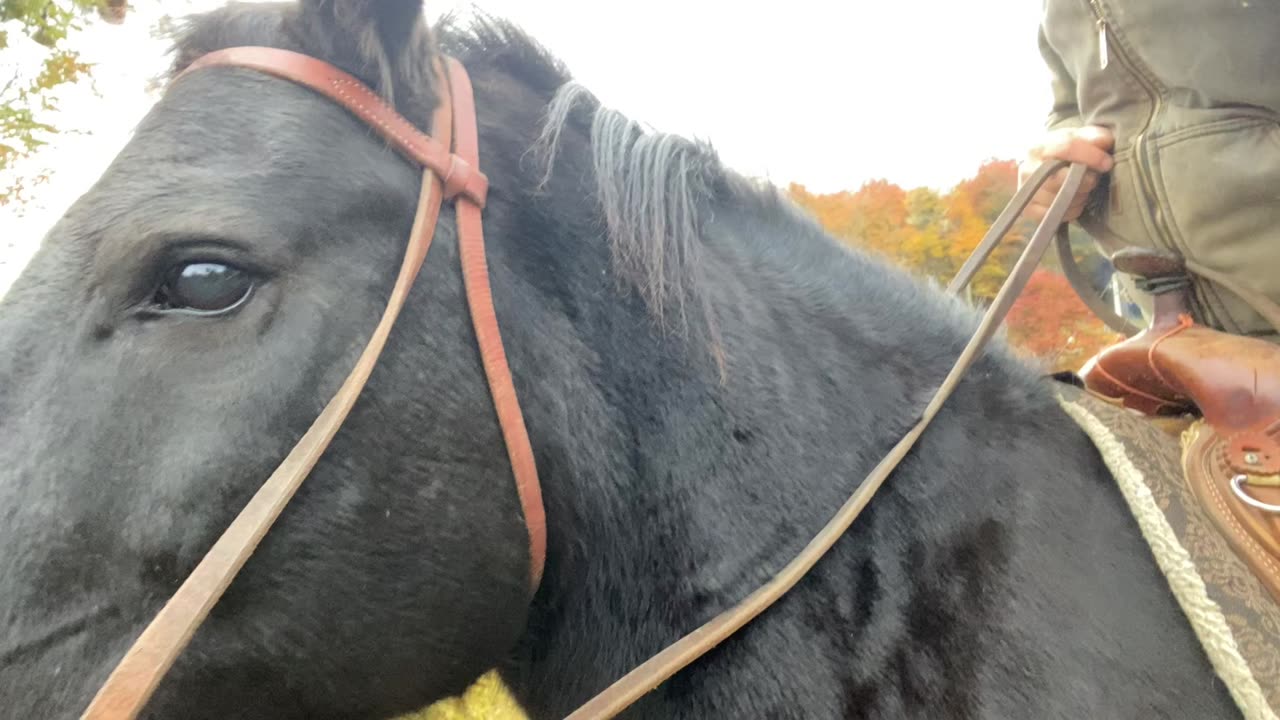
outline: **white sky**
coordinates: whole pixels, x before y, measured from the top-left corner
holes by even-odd
[[[885,178],[908,188],[925,185],[944,190],[970,175],[989,157],[1014,158],[1039,137],[1050,100],[1047,78],[1035,45],[1041,3],[1029,0],[923,1],[809,0],[751,4],[721,0],[653,0],[631,3],[573,0],[483,0],[449,3],[426,0],[431,15],[474,7],[515,20],[556,53],[602,101],[655,128],[706,139],[735,169],[783,184],[796,180],[819,192],[854,189],[868,179]],[[64,94],[60,122],[93,131],[91,135],[64,135],[26,167],[52,168],[56,174],[21,214],[10,207],[0,211],[0,294],[54,221],[99,175],[155,99],[145,91],[145,80],[166,67],[165,44],[148,37],[151,24],[159,15],[160,0],[133,0],[134,11],[123,26],[97,23],[74,41],[86,60],[96,63],[96,95],[86,87]],[[0,75],[7,79],[27,61],[18,48],[0,52]],[[166,0],[168,12],[182,13],[220,5],[214,0]]]

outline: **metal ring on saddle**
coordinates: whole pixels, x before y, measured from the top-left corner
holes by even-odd
[[[1280,505],[1269,504],[1258,500],[1249,495],[1242,487],[1248,483],[1247,475],[1237,474],[1231,479],[1231,487],[1237,498],[1251,507],[1272,514],[1280,514]]]

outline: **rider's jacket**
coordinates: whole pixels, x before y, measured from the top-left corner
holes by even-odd
[[[1106,253],[1131,245],[1172,250],[1280,303],[1280,0],[1044,0],[1039,46],[1051,73],[1054,103],[1048,122],[1050,128],[1089,124],[1107,126],[1116,134],[1115,170],[1103,177],[1080,222]],[[1195,292],[1201,322],[1232,332],[1254,334],[1280,341],[1280,334],[1226,287],[1197,277]]]

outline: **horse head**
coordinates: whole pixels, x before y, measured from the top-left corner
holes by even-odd
[[[384,308],[412,225],[422,177],[416,169],[346,110],[304,87],[251,70],[221,66],[187,74],[171,85],[97,183],[66,212],[0,306],[0,638],[0,693],[5,717],[71,717],[83,709],[120,656],[321,410],[351,368]],[[364,394],[308,480],[196,634],[148,708],[157,717],[228,717],[270,710],[271,717],[385,717],[461,689],[511,649],[524,627],[529,601],[529,540],[482,370],[457,268],[457,226],[447,210],[438,223],[433,248]],[[239,44],[277,47],[321,58],[357,77],[425,131],[440,97],[431,69],[439,53],[418,2],[314,1],[295,4],[232,6],[195,19],[177,46],[174,75],[208,52]],[[515,335],[557,336],[556,314],[511,282],[511,260],[503,251],[546,225],[520,208],[534,182],[486,136],[484,149],[497,155],[487,219],[501,317]],[[511,107],[485,120],[503,126],[537,111],[530,97],[509,96]],[[552,378],[562,359],[541,361]]]
[[[531,716],[560,717],[777,576],[916,422],[979,324],[976,312],[885,262],[842,246],[773,189],[729,173],[705,145],[650,131],[595,101],[544,49],[504,22],[428,29],[418,0],[303,0],[297,3],[235,5],[195,18],[175,47],[174,80],[97,183],[59,221],[0,305],[0,717],[76,718],[152,619],[317,417],[356,363],[386,307],[419,207],[422,170],[344,106],[302,85],[247,67],[191,64],[225,47],[262,46],[303,53],[353,75],[425,132],[447,96],[434,71],[444,53],[463,62],[475,88],[480,168],[489,181],[482,222],[493,303],[536,464],[547,521],[545,569],[531,594],[537,559],[469,308],[455,210],[441,211],[430,251],[366,386],[316,466],[157,687],[143,717],[385,718],[430,704],[497,666]],[[855,716],[1003,717],[1010,714],[1229,717],[1232,710],[1097,451],[1029,366],[997,339],[988,345],[859,520],[781,601],[631,707],[640,717]]]

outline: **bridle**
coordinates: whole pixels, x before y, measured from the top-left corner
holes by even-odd
[[[401,154],[424,169],[419,201],[405,256],[383,316],[349,375],[315,421],[125,654],[81,717],[87,720],[130,720],[140,713],[163,678],[335,436],[364,387],[426,257],[444,200],[454,203],[465,293],[495,413],[500,426],[529,533],[531,596],[539,589],[546,553],[546,522],[535,462],[499,330],[490,287],[481,219],[488,192],[488,179],[479,169],[478,135],[472,85],[462,64],[446,55],[435,66],[440,103],[432,118],[432,137],[422,133],[358,80],[330,64],[300,53],[268,47],[235,47],[207,53],[189,65],[175,80],[209,67],[242,67],[266,73],[306,86],[349,110],[384,137]],[[964,350],[917,421],[863,481],[828,524],[778,574],[743,600],[646,661],[570,715],[571,720],[613,717],[752,620],[794,586],[839,539],[916,442],[984,348],[1035,269],[1057,228],[1060,246],[1066,240],[1062,219],[1087,169],[1074,164],[1058,194]],[[963,289],[1049,177],[1067,163],[1047,161],[1016,194],[948,289],[951,294]]]
[[[481,215],[488,193],[488,180],[479,169],[477,125],[470,81],[460,62],[446,56],[436,67],[440,104],[433,116],[433,138],[423,134],[355,78],[325,62],[296,52],[266,47],[236,47],[208,53],[189,65],[175,80],[205,67],[228,66],[257,70],[301,84],[340,104],[372,127],[408,159],[424,168],[419,201],[405,255],[383,316],[352,371],[316,420],[135,642],[101,688],[82,717],[98,719],[136,718],[161,680],[335,436],[367,381],[429,250],[444,199],[454,202],[464,288],[493,404],[503,435],[529,534],[531,595],[539,587],[545,558],[546,535],[545,518],[533,454],[502,343],[490,290]]]

